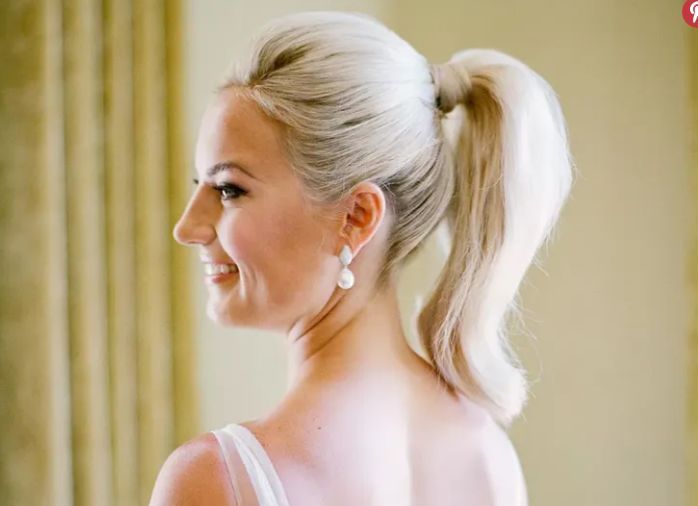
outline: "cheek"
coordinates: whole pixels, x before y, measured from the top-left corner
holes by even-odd
[[[241,265],[241,271],[249,276],[248,282],[265,284],[268,291],[284,290],[290,292],[294,292],[309,284],[315,283],[327,270],[327,263],[331,258],[331,253],[323,242],[323,232],[320,224],[306,215],[290,212],[280,212],[276,210],[257,213],[243,209],[233,213],[222,221],[219,236],[221,245],[230,257]]]

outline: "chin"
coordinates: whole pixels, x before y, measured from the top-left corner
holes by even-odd
[[[209,319],[218,324],[223,325],[230,325],[234,323],[230,321],[230,315],[225,312],[221,311],[217,303],[209,301],[208,305],[207,303],[206,314]]]

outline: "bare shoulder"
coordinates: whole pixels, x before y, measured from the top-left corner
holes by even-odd
[[[482,464],[486,467],[486,473],[491,478],[493,506],[502,506],[506,505],[519,506],[528,506],[528,501],[526,483],[519,457],[515,447],[506,431],[492,420],[486,424],[485,433]]]
[[[227,479],[227,472],[225,463],[214,434],[207,432],[188,441],[175,449],[168,457],[162,466],[157,477],[150,500],[149,506],[209,505],[214,506],[235,506],[235,500],[232,486]]]

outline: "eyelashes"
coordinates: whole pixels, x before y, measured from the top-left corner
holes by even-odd
[[[218,192],[221,197],[221,200],[225,201],[228,200],[233,200],[245,195],[247,192],[238,186],[233,184],[228,183],[224,183],[224,184],[213,186],[213,189]]]
[[[239,198],[247,194],[247,191],[236,185],[231,183],[224,183],[219,185],[213,185],[212,189],[219,193],[222,201],[234,200]],[[193,181],[195,185],[199,185],[199,180],[195,178]]]

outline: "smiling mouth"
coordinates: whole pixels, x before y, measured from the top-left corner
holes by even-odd
[[[236,264],[220,264],[204,263],[204,271],[207,276],[215,276],[225,274],[233,273],[237,273],[239,269]]]

